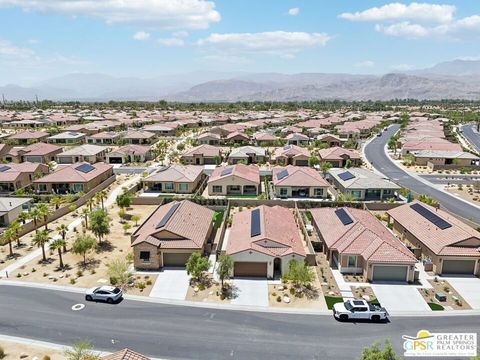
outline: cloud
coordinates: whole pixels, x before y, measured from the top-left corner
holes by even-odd
[[[386,26],[377,24],[374,29],[379,32],[383,32],[385,34],[390,36],[412,38],[419,38],[427,36],[431,34],[431,30],[424,27],[424,26],[417,24],[412,24],[408,22],[402,22]]]
[[[29,59],[35,57],[35,52],[29,48],[19,47],[6,40],[0,39],[0,58],[7,59],[13,59],[17,60],[24,59],[22,60]]]
[[[471,61],[480,61],[480,55],[476,56],[464,56],[456,58],[456,60]]]
[[[290,8],[288,11],[288,15],[292,16],[296,16],[299,15],[300,11],[301,10],[297,7],[295,8]]]
[[[452,21],[454,13],[456,9],[454,5],[445,5],[422,3],[417,3],[415,2],[408,5],[397,3],[392,3],[384,5],[380,7],[374,7],[360,12],[350,13],[343,13],[339,15],[340,18],[353,21],[381,21],[404,20],[411,20],[441,23],[447,23]]]
[[[133,35],[133,39],[139,41],[145,41],[149,39],[150,37],[150,33],[143,31],[138,31]]]
[[[190,34],[186,31],[177,31],[172,33],[172,37],[175,37],[182,38],[186,37]]]
[[[360,68],[371,68],[375,67],[375,62],[370,60],[367,60],[354,64],[355,67]]]
[[[201,47],[208,47],[221,52],[227,51],[230,54],[260,53],[272,55],[277,55],[286,58],[291,58],[304,49],[323,46],[330,40],[330,36],[324,33],[289,32],[281,31],[274,31],[272,32],[250,33],[223,33],[225,34],[214,33],[203,39],[197,40],[197,45]]]
[[[102,19],[108,24],[126,24],[141,25],[149,28],[166,29],[206,29],[212,23],[220,21],[221,17],[219,12],[215,10],[214,1],[199,0],[84,0],[0,0],[0,7],[18,7],[27,11],[35,11],[43,13],[51,13],[72,16],[89,16]]]
[[[161,38],[157,40],[158,44],[162,45],[163,46],[172,47],[176,46],[177,47],[183,46],[185,43],[183,39],[175,38],[171,37],[173,38]]]

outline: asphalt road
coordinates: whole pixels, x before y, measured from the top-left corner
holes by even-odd
[[[480,225],[480,209],[461,200],[424,183],[416,179],[403,170],[397,167],[390,158],[383,150],[390,137],[399,129],[400,125],[396,124],[390,127],[379,137],[375,137],[365,148],[365,155],[370,163],[379,171],[393,181],[401,186],[409,189],[419,194],[425,194],[436,199],[443,208],[459,216],[474,222]]]
[[[462,126],[462,132],[465,137],[474,148],[477,152],[480,152],[480,134],[476,132],[476,125],[474,124],[470,124]]]
[[[418,175],[431,183],[438,184],[445,184],[443,185],[452,184],[470,184],[475,181],[480,181],[480,176],[476,175],[447,175],[441,174],[437,175],[431,174]]]
[[[283,314],[210,309],[184,306],[174,306],[128,300],[116,305],[100,303],[87,303],[82,311],[72,311],[71,307],[78,303],[84,303],[82,294],[33,288],[2,285],[0,289],[0,334],[27,338],[69,345],[78,340],[90,340],[96,350],[113,351],[127,347],[153,357],[173,359],[331,359],[353,359],[358,357],[363,347],[387,338],[391,340],[398,353],[403,353],[401,335],[416,335],[417,331],[425,328],[434,332],[479,332],[480,316],[433,317],[425,318],[392,318],[389,323],[339,323],[330,316]]]

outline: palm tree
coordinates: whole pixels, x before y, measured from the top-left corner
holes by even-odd
[[[61,239],[56,239],[51,243],[49,248],[54,251],[57,250],[58,252],[59,260],[60,264],[60,268],[62,268],[64,267],[62,255],[62,247],[66,246],[65,245],[65,240]]]
[[[104,199],[106,199],[106,193],[104,190],[99,192],[95,195],[95,199],[97,200],[97,203],[101,203],[101,206],[103,210],[104,208]]]
[[[31,209],[30,210],[28,214],[29,218],[33,220],[35,229],[38,231],[37,228],[38,221],[41,216],[39,209],[36,207],[35,207]]]
[[[88,229],[88,215],[89,215],[91,211],[89,209],[85,208],[82,209],[82,214],[84,218],[85,224],[85,228]]]
[[[92,211],[94,203],[94,200],[90,198],[91,199],[88,199],[85,203],[89,208],[90,211]]]
[[[45,252],[45,245],[48,241],[49,240],[48,233],[46,230],[40,230],[42,231],[37,231],[33,240],[33,245],[39,246],[42,250],[42,254],[43,262],[46,262],[47,260]]]
[[[9,256],[12,257],[14,256],[12,243],[14,235],[14,234],[12,230],[7,228],[3,233],[2,236],[2,245],[4,245],[6,243],[10,244],[9,245]]]
[[[43,203],[42,203],[38,205],[37,208],[39,212],[40,217],[44,222],[45,230],[48,231],[48,224],[47,220],[49,215],[49,209],[47,205]]]
[[[58,210],[63,201],[61,197],[55,196],[57,197],[53,197],[50,201],[50,205],[54,206],[56,211],[57,210]]]
[[[20,242],[20,238],[19,234],[20,230],[20,225],[16,220],[9,225],[9,228],[13,231],[15,238],[15,239],[17,243],[17,247],[20,247],[21,243]]]
[[[23,224],[25,224],[27,219],[29,218],[28,213],[23,211],[18,214],[17,219],[19,221]]]
[[[56,229],[60,234],[64,243],[63,246],[63,250],[64,254],[67,250],[66,247],[66,235],[68,231],[68,226],[64,224],[60,224]]]

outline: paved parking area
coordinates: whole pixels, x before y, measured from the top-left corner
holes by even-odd
[[[448,277],[444,276],[443,278],[448,281],[453,288],[458,292],[473,309],[480,309],[480,279],[472,276],[458,277]]]
[[[166,299],[179,300],[185,300],[189,285],[190,277],[186,272],[185,268],[175,268],[164,268],[159,274],[150,294],[150,297],[154,297]]]
[[[237,288],[236,292],[236,296],[231,300],[231,304],[237,305],[252,306],[257,306],[268,307],[269,304],[268,299],[268,283],[266,279],[248,278],[235,278],[233,281],[233,285]]]
[[[399,284],[372,284],[372,288],[380,304],[390,312],[429,311],[431,310],[427,303],[426,303],[416,287]]]

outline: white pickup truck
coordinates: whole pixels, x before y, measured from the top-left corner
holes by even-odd
[[[375,305],[373,305],[364,300],[349,300],[342,303],[336,303],[333,307],[333,311],[334,317],[338,319],[343,321],[350,320],[365,320],[378,321],[385,320],[388,314],[385,308]]]

